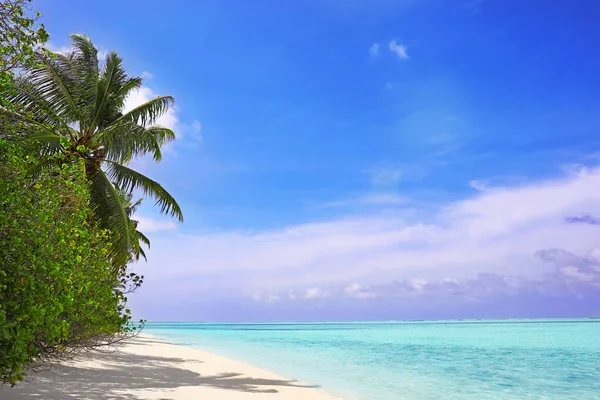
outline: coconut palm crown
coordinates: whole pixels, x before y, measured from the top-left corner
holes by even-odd
[[[112,250],[111,258],[116,265],[125,266],[139,248],[139,237],[136,231],[136,224],[131,221],[120,191],[128,193],[136,189],[155,199],[160,211],[183,221],[182,211],[176,201],[159,183],[128,167],[129,162],[135,158],[150,154],[156,162],[162,160],[161,147],[175,138],[173,130],[152,124],[174,104],[174,99],[169,96],[159,96],[125,113],[124,104],[128,95],[142,86],[142,79],[138,77],[128,77],[122,65],[122,60],[115,51],[108,54],[102,64],[98,60],[98,51],[88,37],[76,33],[71,36],[72,51],[40,56],[38,65],[25,71],[16,81],[16,88],[8,97],[19,113],[6,109],[0,110],[5,116],[19,121],[17,134],[38,144],[42,157],[40,164],[55,162],[58,154],[81,163],[83,172],[89,184],[91,201],[99,224],[111,232]]]

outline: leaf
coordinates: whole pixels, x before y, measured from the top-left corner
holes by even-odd
[[[165,113],[168,109],[174,105],[174,98],[170,96],[160,96],[137,107],[125,114],[115,121],[115,123],[123,121],[129,121],[146,127],[155,123],[156,120]]]
[[[119,268],[124,266],[128,261],[130,254],[132,233],[130,221],[124,209],[119,196],[117,192],[103,171],[98,171],[88,178],[91,184],[90,187],[91,203],[95,213],[99,218],[102,226],[111,231],[112,246],[111,255],[113,259],[113,264]]]
[[[114,162],[110,161],[105,161],[108,175],[114,182],[126,192],[130,192],[135,189],[141,189],[147,195],[151,196],[156,200],[156,204],[160,206],[161,212],[172,216],[178,218],[180,222],[183,222],[183,215],[179,206],[173,197],[158,183],[138,172]]]

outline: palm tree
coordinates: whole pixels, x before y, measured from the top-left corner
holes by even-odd
[[[161,212],[183,220],[181,209],[175,200],[160,184],[127,166],[133,158],[151,154],[156,162],[161,160],[161,147],[176,137],[169,128],[151,125],[175,103],[171,96],[160,96],[127,112],[123,110],[127,96],[142,86],[142,79],[138,77],[128,77],[116,52],[108,54],[103,64],[99,64],[97,56],[98,52],[88,37],[78,34],[71,35],[72,51],[39,56],[39,64],[33,68],[29,68],[17,79],[9,100],[20,112],[0,108],[5,117],[20,121],[18,134],[39,145],[42,167],[55,162],[58,155],[80,162],[90,187],[90,198],[100,225],[111,231],[112,251],[111,257],[116,266],[125,266],[132,257],[131,249],[139,248],[139,243],[132,243],[141,238],[136,234],[119,191],[130,193],[137,188],[155,200]]]
[[[141,198],[133,202],[133,194],[124,192],[120,189],[118,189],[121,193],[122,203],[129,219],[132,225],[132,230],[134,238],[130,252],[135,260],[139,260],[140,256],[147,260],[146,254],[141,245],[143,244],[149,248],[150,246],[150,241],[143,233],[138,230],[139,221],[132,219],[133,215],[144,200]]]

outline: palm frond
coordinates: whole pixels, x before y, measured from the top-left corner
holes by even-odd
[[[163,213],[176,217],[181,222],[183,222],[183,215],[179,205],[171,195],[157,182],[136,171],[112,161],[105,160],[108,176],[120,187],[129,193],[135,189],[141,189],[147,195],[153,197]]]
[[[27,68],[17,80],[12,92],[0,94],[15,106],[19,113],[0,106],[0,118],[11,123],[3,135],[12,135],[36,146],[41,156],[38,163],[31,169],[39,170],[67,160],[79,162],[90,187],[90,200],[97,222],[111,233],[111,259],[117,271],[133,258],[146,257],[141,245],[150,243],[145,235],[137,230],[137,224],[131,217],[140,202],[131,204],[131,191],[137,188],[154,198],[161,211],[184,221],[181,209],[175,200],[159,183],[121,164],[126,164],[135,157],[151,154],[157,162],[162,158],[161,147],[175,139],[175,135],[171,129],[152,125],[174,105],[174,99],[170,96],[157,97],[123,114],[123,108],[126,100],[133,90],[142,88],[142,78],[128,77],[117,54],[110,53],[101,67],[98,61],[98,51],[89,38],[83,35],[71,35],[71,51],[48,56],[41,53],[37,67]],[[61,152],[69,158],[60,157]]]
[[[142,233],[138,231],[137,232],[140,242],[144,243],[149,249],[150,247],[150,240]]]
[[[129,202],[126,208],[129,217],[131,217],[137,210],[137,209],[141,204],[143,200],[143,198],[140,198],[134,203]]]
[[[132,77],[125,81],[121,86],[115,98],[115,102],[121,102],[121,106],[126,98],[132,91],[137,90],[142,86],[142,77]]]
[[[57,53],[54,58],[49,58],[44,56],[45,60],[41,65],[41,67],[30,71],[31,78],[35,83],[38,88],[44,89],[44,96],[58,114],[62,115],[64,120],[68,122],[81,121],[82,117],[78,106],[76,102],[77,88],[77,84],[71,72],[72,60],[72,55],[65,55]]]
[[[174,105],[174,100],[172,96],[160,96],[143,104],[124,114],[115,121],[117,123],[123,121],[131,121],[136,123],[145,127],[152,125],[161,116],[168,111],[168,109]]]
[[[91,128],[95,129],[99,122],[103,120],[108,106],[113,100],[119,91],[126,78],[126,74],[122,66],[122,59],[118,56],[116,52],[111,52],[106,58],[102,71],[100,74],[98,85],[98,93],[96,99],[96,104],[93,119],[91,123]]]
[[[118,124],[112,124],[96,134],[92,141],[94,146],[103,146],[107,149],[106,156],[108,160],[114,161],[125,164],[135,157],[140,157],[150,153],[155,161],[159,162],[162,158],[161,147],[175,139],[175,135],[172,130],[163,127],[155,126],[146,129],[142,126],[131,122],[122,121]]]
[[[99,74],[98,51],[91,41],[89,37],[79,34],[71,34],[71,44],[74,49],[74,54],[72,64],[70,71],[77,83],[77,93],[75,97],[75,101],[80,113],[80,129],[84,135],[91,135],[93,131],[92,121],[94,117],[94,112],[98,95],[99,79]]]
[[[140,256],[144,258],[145,261],[147,261],[147,257],[144,250],[140,246],[136,255],[136,260],[139,260]],[[139,235],[139,232],[138,233]]]
[[[110,255],[115,268],[120,268],[126,265],[129,260],[132,243],[133,228],[131,222],[124,208],[119,195],[110,181],[104,172],[100,170],[87,177],[90,184],[90,201],[96,215],[100,221],[100,225],[111,232],[111,238],[112,246]]]
[[[141,232],[137,230],[135,232],[137,237],[138,243],[137,251],[136,255],[136,259],[139,260],[140,255],[141,256],[143,257],[145,261],[147,261],[147,257],[142,247],[139,243],[141,243],[145,244],[148,248],[149,250],[150,246],[150,240]]]
[[[18,131],[18,135],[26,138],[30,136],[34,137],[37,135],[44,136],[45,134],[48,138],[53,137],[61,138],[57,134],[57,132],[45,124],[38,121],[24,114],[18,113],[0,106],[0,117],[7,120],[10,119],[21,125]]]
[[[174,132],[170,129],[165,127],[158,126],[154,126],[147,129],[147,131],[154,135],[155,138],[160,147],[175,140],[175,136]]]
[[[97,60],[97,56],[98,52],[96,48],[93,44],[91,40],[88,36],[81,34],[70,34],[71,43],[72,47],[79,51],[84,57],[84,58],[89,59],[93,58]]]
[[[126,99],[130,92],[140,88],[142,84],[142,79],[138,77],[131,78],[128,78],[122,82],[117,92],[111,94],[110,102],[106,106],[102,117],[98,122],[98,128],[103,129],[122,116],[122,111],[124,107]]]
[[[130,121],[122,121],[118,124],[112,124],[95,134],[90,143],[93,146],[103,146],[106,150],[106,159],[124,164],[128,163],[132,158],[142,156],[151,153],[156,161],[161,160],[161,155],[160,146],[156,140],[155,135],[149,132],[145,128]]]
[[[45,76],[47,71],[42,68],[39,68],[26,73],[15,79],[12,89],[12,93],[7,96],[8,100],[19,108],[24,113],[28,113],[35,120],[40,123],[49,124],[56,126],[65,125],[64,116],[69,113],[69,106],[63,95],[57,90],[51,77]]]
[[[37,133],[33,133],[29,135],[24,138],[25,144],[33,144],[42,157],[53,155],[61,153],[65,149],[61,141],[62,137],[54,133],[46,132],[39,132]]]

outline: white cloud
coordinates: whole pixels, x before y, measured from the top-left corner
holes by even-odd
[[[419,291],[423,289],[423,288],[427,283],[428,282],[424,279],[416,278],[412,278],[407,281],[407,282],[414,290]]]
[[[175,133],[176,141],[180,143],[186,139],[186,126],[180,123],[177,106],[171,107],[155,121],[151,125],[163,126],[170,129]],[[143,84],[139,89],[131,92],[125,100],[123,110],[124,113],[129,111],[159,96],[153,89]],[[131,161],[130,167],[139,172],[149,176],[153,175],[153,169],[156,168],[156,163],[149,154],[142,157],[139,157]],[[167,156],[176,157],[175,147],[176,143],[167,143],[161,150],[163,157]]]
[[[408,59],[409,57],[407,53],[407,47],[404,45],[398,44],[395,40],[391,40],[389,44],[389,49],[392,53],[396,54],[399,58],[404,59]]]
[[[153,74],[147,71],[143,71],[140,76],[141,78],[145,80],[153,78]]]
[[[313,289],[341,285],[356,297],[373,295],[361,287],[401,279],[403,290],[414,292],[427,287],[432,281],[451,287],[453,280],[464,282],[479,274],[501,274],[505,276],[535,277],[545,274],[549,269],[533,256],[541,249],[561,248],[574,254],[585,254],[599,244],[598,226],[591,224],[567,223],[565,217],[585,214],[600,215],[600,168],[581,168],[573,174],[524,186],[492,187],[483,192],[477,192],[459,201],[440,205],[436,212],[428,209],[408,219],[399,214],[376,211],[360,216],[342,217],[328,221],[301,224],[259,231],[231,231],[190,235],[170,234],[154,239],[146,276],[156,280],[156,288],[148,281],[149,290],[178,291],[180,282],[187,282],[196,289],[209,282],[211,290],[224,290],[251,295],[258,290],[268,293],[285,293],[290,300],[323,295]],[[574,275],[576,271],[566,269],[564,273]],[[173,283],[162,284],[166,278]]]
[[[485,183],[478,180],[472,180],[470,181],[469,182],[469,186],[475,190],[479,191],[483,191],[482,192],[487,190],[487,186]]]
[[[407,305],[412,309],[423,309],[432,306],[437,309],[451,306],[491,302],[497,307],[507,300],[520,305],[519,309],[531,302],[536,303],[535,299],[544,301],[560,299],[562,304],[582,300],[594,305],[600,298],[600,264],[596,255],[599,250],[595,249],[586,256],[577,256],[561,249],[541,250],[535,254],[536,258],[547,265],[547,271],[534,278],[519,276],[505,276],[495,273],[482,273],[463,280],[448,277],[438,280],[429,281],[417,278],[400,279],[373,285],[362,285],[355,283],[344,286],[313,287],[309,289],[312,294],[327,293],[327,297],[335,300],[346,299],[356,299],[363,300],[380,298],[395,299],[403,299],[401,304]],[[303,300],[311,300],[308,296]]]
[[[306,290],[305,297],[307,300],[316,299],[321,299],[326,298],[328,294],[327,291],[317,287],[313,287]]]
[[[262,292],[262,291],[255,292],[250,296],[256,301],[271,304],[284,300],[292,301],[303,300],[318,300],[327,298],[329,296],[329,292],[325,289],[318,287],[312,287],[301,292],[291,289],[282,295],[278,294]]]
[[[202,123],[198,120],[193,120],[191,124],[184,124],[180,122],[178,115],[178,110],[176,106],[168,109],[167,112],[157,119],[154,123],[154,125],[164,126],[174,131],[178,142],[183,142],[193,144],[197,144],[202,142]],[[133,92],[126,98],[124,106],[124,112],[129,111],[159,96],[159,94],[155,93],[149,86],[142,86],[141,88]],[[166,153],[175,154],[173,145],[167,145],[163,152]],[[137,166],[145,170],[145,167],[138,162]],[[146,72],[141,75],[146,75],[150,74]]]
[[[255,292],[251,295],[251,296],[255,302],[262,302],[268,304],[272,304],[276,303],[281,300],[280,296],[276,294],[270,294],[259,291]]]
[[[47,42],[44,47],[49,50],[55,53],[66,53],[72,50],[73,49],[69,46],[59,46],[51,42]]]
[[[369,55],[371,59],[373,59],[379,56],[380,52],[380,44],[378,43],[373,43],[369,49]]]
[[[279,295],[271,294],[267,297],[266,301],[268,304],[272,304],[278,302],[280,299]]]
[[[104,61],[109,54],[110,52],[106,50],[102,49],[98,49],[97,57],[99,61]]]
[[[179,142],[198,143],[202,142],[202,123],[197,120],[193,120],[191,124],[182,124],[179,119],[177,107],[172,107],[154,122],[154,125],[164,126],[174,131]],[[155,93],[149,86],[142,86],[139,90],[133,91],[127,98],[124,105],[124,111],[126,112],[159,96],[159,94]],[[174,150],[168,145],[165,152],[171,152]]]
[[[152,89],[146,86],[143,86],[135,91],[131,92],[129,96],[126,99],[124,105],[124,112],[127,112],[159,96],[158,94],[154,93]],[[178,127],[179,123],[175,108],[171,107],[169,110],[155,121],[153,125],[159,125],[174,130]]]
[[[159,220],[136,215],[133,219],[139,222],[138,228],[141,232],[145,233],[149,233],[153,232],[174,230],[177,228],[176,224],[170,220]]]
[[[364,287],[357,283],[353,283],[343,288],[342,293],[351,298],[364,299],[370,299],[378,297],[378,294],[371,291],[368,287]]]

